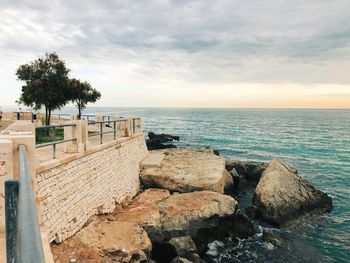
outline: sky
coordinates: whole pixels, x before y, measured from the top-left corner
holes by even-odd
[[[206,0],[196,1],[174,0],[137,0],[123,1],[109,0],[41,1],[0,0],[0,105],[12,105],[19,96],[22,83],[16,79],[15,72],[19,65],[27,63],[47,52],[56,52],[71,70],[70,76],[89,82],[102,93],[102,99],[93,106],[138,107],[288,108],[350,108],[350,0],[248,0],[244,1],[228,0]]]

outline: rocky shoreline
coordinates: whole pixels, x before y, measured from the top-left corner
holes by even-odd
[[[160,150],[165,156],[161,167],[142,169],[140,177],[143,190],[132,200],[127,200],[111,214],[93,217],[83,229],[72,238],[60,244],[52,244],[55,262],[69,262],[70,258],[75,258],[80,262],[209,262],[205,255],[211,242],[221,240],[237,244],[239,239],[251,237],[256,231],[251,220],[261,220],[275,227],[291,227],[299,221],[332,210],[332,201],[328,196],[315,188],[299,175],[297,170],[276,159],[268,163],[227,160],[214,154],[214,150],[206,149],[172,149]],[[239,202],[238,194],[249,189],[255,189],[252,200],[247,206],[238,208]],[[263,240],[277,246],[283,245],[280,241],[272,235],[264,233]]]

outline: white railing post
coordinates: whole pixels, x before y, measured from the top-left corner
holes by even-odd
[[[75,138],[76,139],[72,141],[65,145],[65,147],[64,151],[67,153],[80,153],[84,151],[83,132],[84,125],[83,122],[85,121],[78,120],[74,120],[67,123],[65,124],[73,124],[73,126],[70,126],[64,127],[64,140],[67,140]]]

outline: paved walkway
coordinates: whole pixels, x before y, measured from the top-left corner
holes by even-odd
[[[5,129],[10,125],[15,122],[13,121],[2,121],[4,120],[0,121],[0,131],[4,130]]]
[[[5,245],[6,241],[5,242],[5,237],[4,233],[1,233],[0,231],[0,262],[6,262],[6,249]]]

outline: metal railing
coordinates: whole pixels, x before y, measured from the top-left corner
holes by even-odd
[[[136,128],[137,128],[141,129],[142,125],[141,127],[141,118],[132,118],[132,134],[136,134]],[[135,123],[138,121],[138,124]]]
[[[52,129],[53,133],[52,134],[54,141],[46,143],[37,144],[36,147],[37,148],[41,148],[51,146],[53,147],[53,159],[56,159],[56,145],[58,144],[75,141],[78,139],[76,137],[60,140],[55,141],[56,135],[56,129],[59,128],[70,127],[74,127],[77,125],[75,124],[59,124],[57,125],[42,126],[36,127],[36,133],[38,130],[45,129]]]
[[[127,123],[128,120],[126,119],[112,120],[109,119],[108,121],[93,121],[88,123],[88,125],[99,125],[99,132],[95,132],[88,134],[88,137],[99,136],[100,136],[100,144],[103,144],[103,135],[106,134],[113,133],[113,140],[116,140],[118,130],[119,131],[125,131],[128,129],[127,127],[123,128],[117,128],[117,123],[123,123],[121,122]],[[103,128],[105,126],[109,128],[112,128],[112,130],[104,131]],[[109,124],[112,124],[113,122],[113,127]]]
[[[35,198],[32,185],[32,179],[29,170],[29,166],[26,153],[26,149],[24,145],[20,145],[18,150],[19,152],[19,180],[9,180],[5,181],[5,214],[6,236],[6,257],[8,263],[43,263],[45,262],[43,249],[37,213],[35,203]]]

